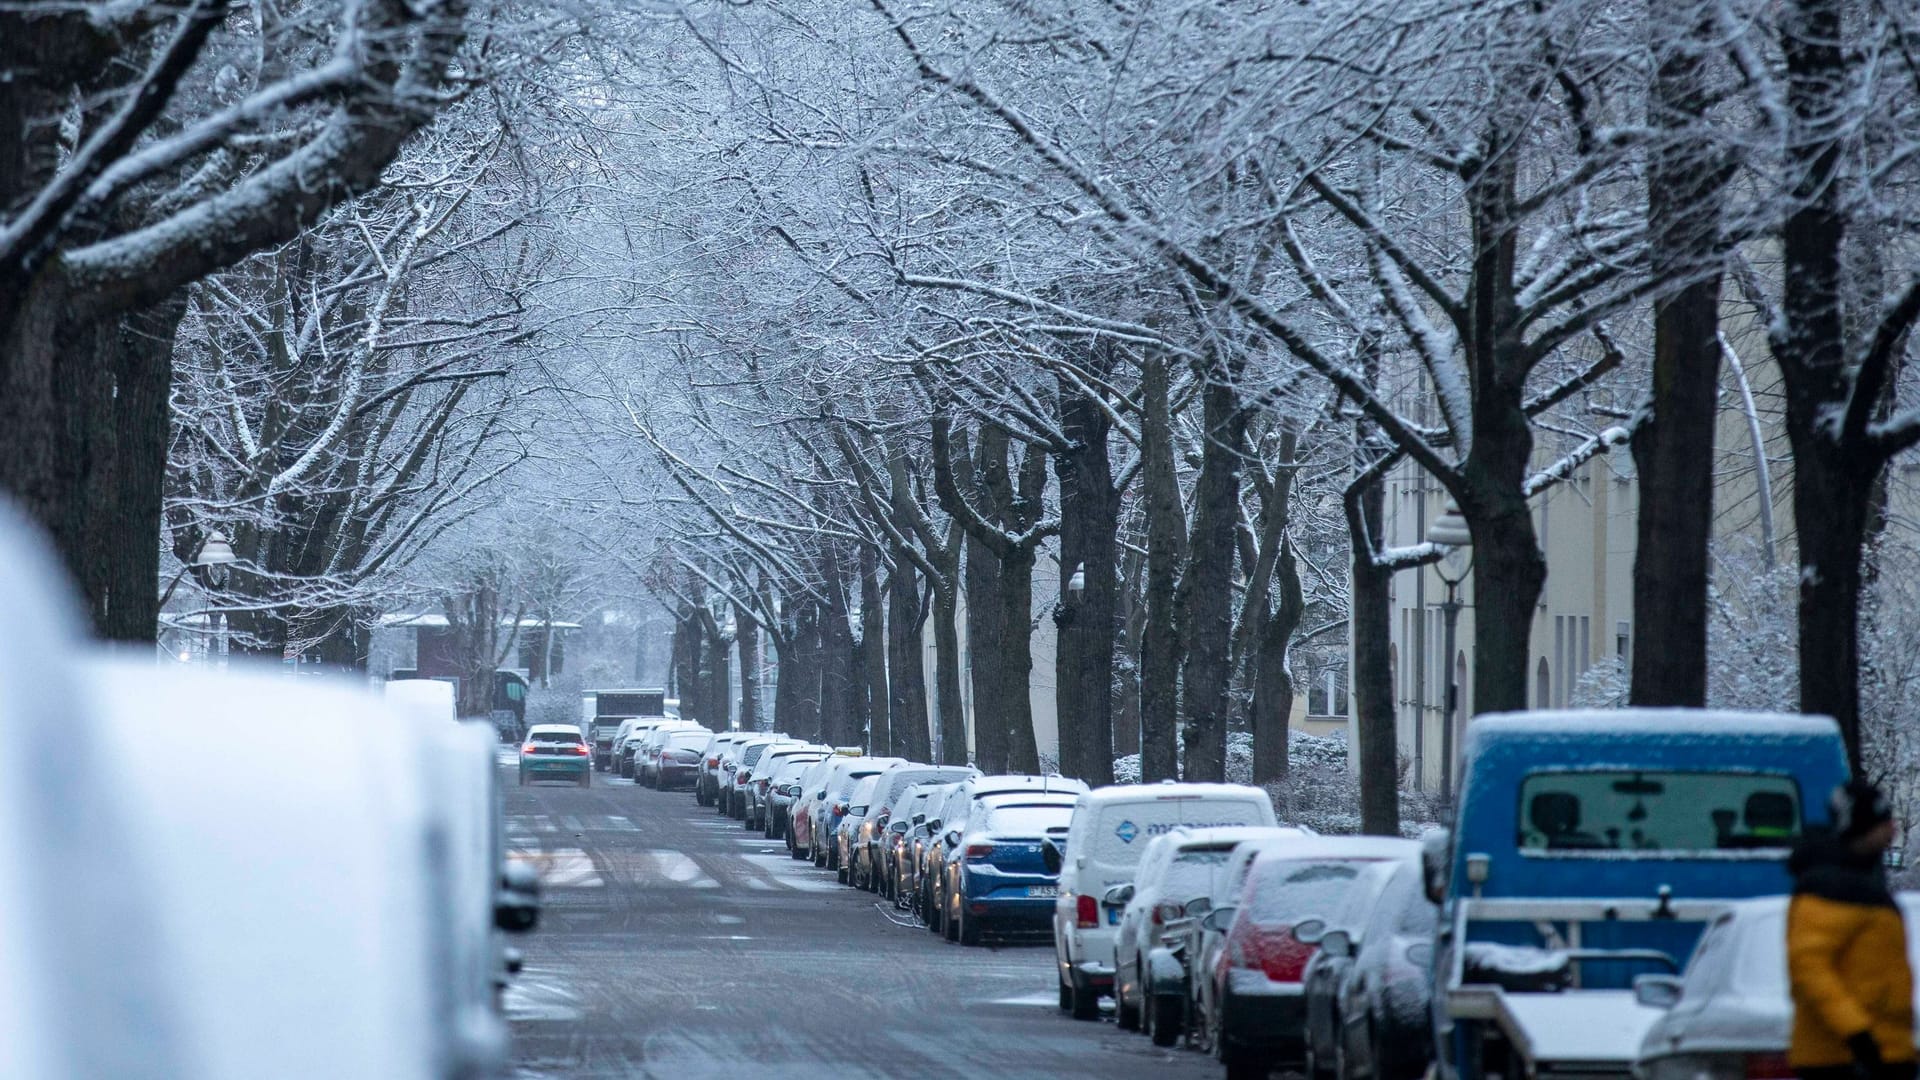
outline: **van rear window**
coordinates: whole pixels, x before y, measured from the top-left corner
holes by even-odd
[[[1520,786],[1518,846],[1525,855],[1613,857],[1619,854],[1681,855],[1733,851],[1775,851],[1791,847],[1802,834],[1802,800],[1796,779],[1784,775],[1711,771],[1591,770],[1533,773]]]

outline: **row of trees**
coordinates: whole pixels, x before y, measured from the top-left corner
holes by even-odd
[[[1059,629],[1060,767],[1097,781],[1108,775],[1115,731],[1140,730],[1144,776],[1219,776],[1228,726],[1252,727],[1263,777],[1283,769],[1291,649],[1329,625],[1350,631],[1369,829],[1393,828],[1394,743],[1387,635],[1390,575],[1440,552],[1383,547],[1381,477],[1408,463],[1447,491],[1471,527],[1477,575],[1473,699],[1482,711],[1525,708],[1532,621],[1548,570],[1529,500],[1615,447],[1630,446],[1641,488],[1632,701],[1706,704],[1713,443],[1723,339],[1762,330],[1785,397],[1799,574],[1800,706],[1835,716],[1858,753],[1860,593],[1890,458],[1920,437],[1920,417],[1899,401],[1909,329],[1920,308],[1908,219],[1915,104],[1913,14],[1826,0],[1760,4],[1447,3],[1194,7],[930,5],[873,0],[862,19],[823,6],[692,14],[644,47],[704,49],[709,67],[631,88],[675,136],[673,160],[644,166],[677,200],[656,212],[641,244],[663,280],[644,393],[634,392],[633,422],[674,494],[681,524],[660,565],[767,633],[781,662],[779,722],[815,713],[898,751],[955,754],[961,672],[955,619],[964,593],[982,766],[1030,765],[1025,698],[1031,623],[1052,616]],[[937,645],[932,715],[917,656],[923,623]],[[1035,590],[1043,550],[1060,576]]]

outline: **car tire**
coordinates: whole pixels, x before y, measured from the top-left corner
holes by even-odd
[[[1119,988],[1119,976],[1116,972],[1116,988],[1114,996],[1116,1025],[1121,1031],[1144,1031],[1142,1010],[1128,1004],[1126,996]]]
[[[1099,1020],[1098,993],[1077,975],[1072,978],[1071,987],[1070,1014],[1074,1020],[1093,1021]]]
[[[962,911],[958,920],[958,931],[956,938],[963,947],[978,947],[981,943],[983,928],[978,917],[970,918]]]
[[[581,775],[578,786],[582,788],[588,788],[591,786],[592,776],[592,772],[586,772]]]
[[[836,879],[841,885],[851,885],[849,873],[846,867],[842,866],[836,870]]]
[[[1059,998],[1058,1006],[1061,1011],[1070,1011],[1073,1005],[1073,995],[1071,987],[1063,980],[1061,980],[1056,972]]]
[[[961,937],[961,923],[964,916],[964,912],[946,912],[946,902],[943,897],[943,938],[950,942],[958,942]]]
[[[1183,1000],[1172,995],[1146,994],[1145,1006],[1149,1019],[1151,1040],[1155,1046],[1172,1047],[1177,1043],[1184,1032]]]
[[[1227,1080],[1265,1080],[1271,1074],[1271,1065],[1264,1057],[1237,1047],[1223,1038],[1221,1044],[1221,1056]]]

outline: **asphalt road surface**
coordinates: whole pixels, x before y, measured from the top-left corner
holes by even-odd
[[[1050,947],[1043,939],[971,948],[946,943],[869,894],[837,885],[832,873],[788,858],[784,847],[694,804],[689,793],[661,793],[598,773],[590,790],[560,784],[520,788],[509,769],[504,773],[509,848],[543,868],[545,909],[539,929],[519,941],[527,966],[506,997],[518,1077],[656,1077],[665,1080],[875,1080],[889,1078],[1004,1080],[1081,1077],[1175,1079],[1219,1076],[1219,1065],[1192,1051],[1160,1049],[1110,1022],[1074,1022],[1058,1010]]]

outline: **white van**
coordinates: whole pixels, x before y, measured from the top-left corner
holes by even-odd
[[[1145,848],[1153,838],[1180,829],[1276,825],[1272,802],[1262,789],[1243,785],[1168,782],[1157,784],[1107,786],[1079,796],[1068,831],[1053,922],[1060,1005],[1079,1019],[1097,1019],[1097,997],[1112,990],[1114,972],[1112,964],[1115,930],[1125,903],[1120,887],[1130,884]]]

